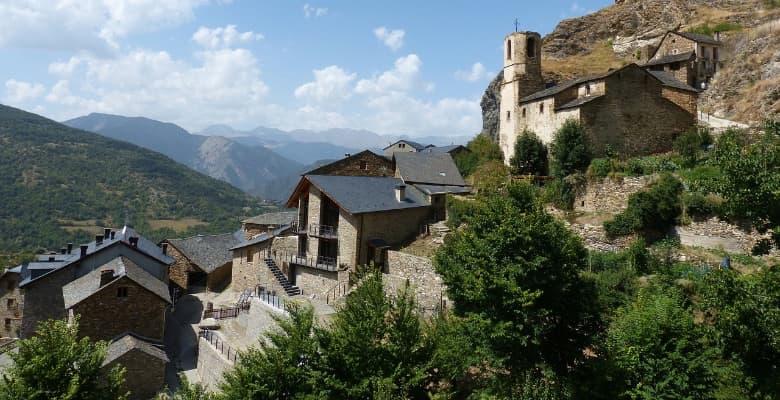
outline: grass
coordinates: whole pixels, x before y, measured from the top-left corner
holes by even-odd
[[[590,54],[584,55],[571,56],[561,60],[549,59],[542,59],[542,68],[545,74],[552,74],[562,80],[566,80],[585,75],[604,72],[611,68],[619,68],[626,64],[627,60],[618,57],[614,52],[611,46],[607,41],[600,44],[596,44]]]
[[[203,221],[195,218],[183,218],[174,220],[172,219],[163,219],[149,220],[149,223],[152,229],[156,230],[160,229],[169,228],[174,230],[178,232],[184,231],[195,226],[207,224]]]

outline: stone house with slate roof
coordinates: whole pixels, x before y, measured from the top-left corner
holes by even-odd
[[[386,157],[379,155],[369,150],[365,150],[355,154],[349,155],[344,158],[318,167],[303,173],[302,175],[329,175],[352,176],[365,176],[386,177],[393,176],[394,170],[392,160],[392,156]]]
[[[409,140],[405,139],[401,139],[391,144],[383,149],[383,153],[388,159],[393,157],[394,154],[400,152],[419,152],[429,147],[433,147],[433,145],[425,145]]]
[[[459,172],[449,152],[424,152],[416,153],[398,153],[394,154],[395,177],[402,179],[405,184],[410,184],[427,196],[427,201],[431,207],[431,220],[436,221],[446,220],[446,194],[465,194],[471,191]]]
[[[643,67],[653,71],[663,71],[673,76],[678,80],[698,89],[706,89],[710,81],[716,73],[722,57],[721,50],[724,44],[716,38],[702,34],[684,32],[670,31],[665,34],[657,48]]]
[[[22,338],[32,337],[40,320],[80,317],[80,335],[93,339],[109,341],[109,357],[105,366],[127,363],[127,387],[132,393],[131,398],[138,399],[146,398],[162,389],[167,359],[161,352],[166,308],[171,302],[168,287],[168,269],[175,261],[167,252],[167,246],[160,247],[139,235],[131,228],[126,226],[119,231],[105,229],[103,235],[96,235],[95,240],[75,248],[70,243],[57,254],[40,255],[37,260],[20,266],[20,287],[24,294],[24,312],[21,333]],[[153,347],[158,349],[151,359],[147,357]],[[134,339],[123,339],[132,334]],[[128,347],[128,340],[134,343]]]
[[[233,289],[238,291],[249,290],[253,290],[259,285],[268,288],[273,288],[277,286],[274,278],[264,263],[263,255],[269,253],[275,240],[279,237],[291,233],[293,223],[278,228],[271,232],[267,232],[256,236],[249,240],[240,243],[230,249],[232,253],[232,273],[231,284]],[[291,253],[295,253],[294,249]]]
[[[297,215],[296,211],[285,211],[281,212],[265,213],[246,219],[242,221],[242,229],[245,233],[245,239],[250,239],[261,234],[270,232],[282,226],[290,225],[294,222]]]
[[[232,253],[231,248],[244,241],[244,231],[215,235],[201,235],[180,239],[168,239],[163,242],[168,245],[168,254],[176,260],[169,270],[170,285],[185,293],[192,286],[205,286],[208,290],[215,291],[229,283],[232,272]]]
[[[532,131],[546,144],[551,143],[557,130],[569,119],[577,120],[585,127],[592,153],[596,156],[602,156],[608,148],[625,157],[629,157],[669,151],[676,136],[695,125],[697,90],[664,71],[648,71],[633,63],[601,74],[583,77],[544,89],[541,64],[541,36],[534,32],[513,32],[505,38],[504,78],[501,91],[498,140],[507,164],[514,154],[514,146],[518,137],[526,130]]]
[[[22,293],[18,286],[20,279],[21,266],[7,269],[0,274],[0,324],[0,338],[14,338],[19,337],[21,328],[24,300]]]
[[[159,346],[142,339],[129,333],[111,342],[108,347],[106,356],[102,367],[110,370],[119,364],[126,369],[124,385],[124,389],[130,392],[129,400],[145,400],[153,398],[164,386],[165,375],[158,372],[163,371],[169,360],[164,350]]]

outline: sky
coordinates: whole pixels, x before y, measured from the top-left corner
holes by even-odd
[[[488,83],[502,67],[502,39],[515,29],[515,17],[520,29],[549,33],[561,19],[583,15],[615,2],[611,0],[420,1],[158,0],[0,0],[0,103],[17,107],[60,121],[96,112],[147,117],[177,124],[194,133],[217,123],[244,130],[262,126],[288,130],[341,128],[364,129],[387,135],[433,136],[463,136],[479,133],[482,125],[479,101]]]

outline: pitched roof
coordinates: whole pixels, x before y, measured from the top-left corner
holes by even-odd
[[[166,241],[180,252],[191,262],[207,274],[232,261],[232,252],[229,250],[243,241],[243,232],[239,232],[214,235],[199,235],[187,238],[179,239],[167,239]]]
[[[232,250],[238,249],[253,245],[264,242],[273,238],[287,231],[292,227],[288,224],[279,227],[275,229],[270,233],[263,233],[252,238],[253,239],[243,241],[229,249]]]
[[[365,150],[344,158],[332,161],[315,167],[301,174],[302,175],[326,175],[330,174],[330,170],[341,164],[346,164],[353,160],[369,155],[375,157],[378,162],[386,164],[388,169],[392,169],[392,167],[389,160],[383,155],[378,154],[370,150]],[[392,170],[388,172],[392,175]]]
[[[465,194],[470,192],[470,189],[468,187],[460,186],[434,185],[418,184],[413,185],[418,189],[424,193],[429,195],[438,194]]]
[[[672,33],[674,33],[681,36],[696,42],[708,44],[713,45],[722,45],[722,43],[711,36],[703,34],[688,32],[676,32],[678,31]]]
[[[294,221],[297,216],[297,211],[284,211],[282,212],[264,213],[244,220],[241,222],[245,223],[261,225],[284,225],[289,224]]]
[[[446,146],[437,146],[427,147],[424,151],[424,152],[435,153],[449,153],[457,149],[461,148],[469,152],[468,148],[462,145],[448,145]]]
[[[405,139],[401,139],[383,148],[383,150],[391,147],[398,143],[403,142],[414,148],[419,151],[420,150],[424,149],[429,146],[420,144],[420,143]]]
[[[664,85],[670,87],[674,88],[698,93],[698,90],[680,81],[673,75],[664,71],[647,71],[649,72]]]
[[[630,64],[625,67],[619,69],[611,70],[601,74],[588,75],[572,80],[564,82],[560,84],[534,93],[520,99],[520,103],[528,102],[552,96],[579,84],[595,80],[603,79],[616,72],[623,69],[632,64]]]
[[[166,354],[160,346],[160,345],[142,339],[130,333],[129,333],[111,342],[108,346],[105,359],[102,366],[105,366],[116,360],[126,354],[134,350],[142,352],[159,359],[167,364],[169,360]]]
[[[657,65],[661,65],[673,63],[678,62],[688,61],[693,58],[696,54],[692,51],[683,53],[668,55],[663,56],[656,59],[652,59],[643,65],[644,67]]]
[[[446,153],[436,153],[422,152],[416,153],[406,152],[404,153],[396,153],[394,157],[398,174],[406,183],[417,183],[437,185],[466,186],[466,184],[458,170],[450,154]]]
[[[170,265],[176,261],[169,255],[163,254],[162,250],[159,246],[140,235],[133,229],[128,226],[124,226],[120,231],[114,231],[114,238],[104,238],[100,244],[93,240],[86,244],[87,248],[86,257],[112,246],[122,243],[158,261],[163,264]],[[22,269],[23,279],[19,286],[24,286],[54,271],[64,268],[81,260],[80,251],[79,247],[75,246],[69,254],[43,255],[39,256],[40,262],[26,264]],[[42,274],[34,275],[28,271],[35,269],[47,269],[51,271]],[[138,238],[138,243],[135,247],[130,244],[130,238]],[[55,257],[55,261],[46,261],[51,257]]]
[[[600,98],[605,95],[594,95],[592,96],[586,96],[575,99],[567,103],[556,108],[556,110],[559,110],[571,108],[578,107],[585,104]]]
[[[122,278],[126,277],[140,286],[153,293],[167,302],[171,302],[167,285],[138,266],[126,257],[121,256],[115,258],[107,263],[81,277],[70,282],[62,287],[62,291],[65,308],[69,309],[103,289],[108,287]],[[111,270],[114,276],[113,280],[102,286],[100,284],[102,271]]]
[[[302,179],[305,179],[324,193],[339,206],[351,214],[356,214],[413,208],[429,206],[422,193],[412,186],[406,186],[404,201],[397,201],[395,191],[397,186],[405,184],[400,178],[382,177],[340,176],[308,175]]]

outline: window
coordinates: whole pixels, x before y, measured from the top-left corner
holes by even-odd
[[[510,111],[506,111],[506,121],[510,121]]]
[[[246,261],[249,262],[253,262],[253,253],[251,249],[248,249],[247,252]]]
[[[522,117],[525,118],[526,116],[526,110],[524,107],[522,110]]]
[[[534,58],[536,53],[536,47],[534,38],[530,37],[527,39],[526,46],[526,53],[528,58]]]
[[[591,94],[591,88],[590,84],[586,84],[585,87],[585,92],[586,96],[590,96]]]
[[[368,169],[368,165],[366,161],[360,161],[360,169],[362,170],[366,170]]]
[[[13,299],[7,299],[7,309],[9,310],[13,310],[15,307],[15,300]]]
[[[399,143],[399,148],[405,148],[405,143]]]
[[[127,298],[129,293],[129,288],[127,287],[118,287],[117,290],[117,297],[122,298]]]
[[[541,115],[542,114],[544,113],[544,103],[541,103],[539,107],[539,111]]]
[[[15,285],[16,285],[15,281],[11,280],[10,279],[7,283],[7,290],[9,290],[10,291],[15,289]]]
[[[511,60],[512,47],[512,43],[511,40],[507,40],[507,45],[506,47],[507,51],[506,56],[507,60]]]
[[[11,320],[10,318],[6,318],[5,321],[5,330],[10,331],[11,329]]]

